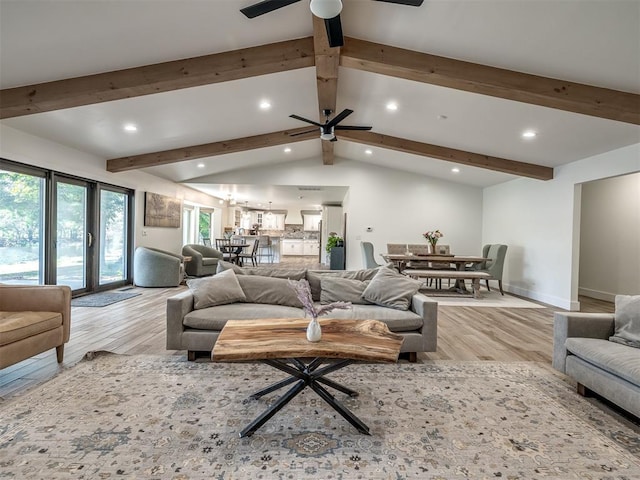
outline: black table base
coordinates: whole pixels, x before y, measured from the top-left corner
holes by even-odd
[[[344,393],[352,397],[357,397],[358,393],[336,382],[323,377],[328,374],[334,372],[354,363],[354,360],[342,360],[334,361],[322,367],[321,366],[327,359],[318,357],[305,364],[303,360],[295,358],[289,360],[290,364],[283,360],[261,360],[267,364],[290,375],[290,377],[275,383],[251,395],[249,399],[256,399],[289,385],[295,384],[286,392],[263,413],[240,432],[239,437],[249,437],[294,398],[307,387],[312,389],[344,418],[361,433],[370,435],[369,428],[357,417],[332,395],[327,390],[323,385]]]

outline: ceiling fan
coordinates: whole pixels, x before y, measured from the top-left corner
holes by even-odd
[[[349,109],[344,109],[340,114],[336,115],[333,119],[329,120],[329,117],[332,111],[328,109],[323,110],[326,120],[324,124],[319,123],[299,116],[294,114],[290,115],[290,117],[316,126],[320,128],[320,139],[328,141],[337,141],[335,134],[335,130],[371,130],[372,126],[359,126],[337,125],[354,111]],[[314,129],[292,134],[289,136],[295,136],[307,134],[316,130]]]
[[[344,45],[340,17],[340,13],[342,9],[342,0],[310,0],[310,8],[312,13],[316,16],[324,20],[330,47],[337,47]],[[264,0],[239,10],[248,18],[254,18],[300,1],[301,0]],[[373,0],[377,1],[417,7],[421,6],[424,0]]]

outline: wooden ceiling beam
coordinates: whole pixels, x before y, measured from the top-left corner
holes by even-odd
[[[308,131],[310,127],[301,127],[299,128],[252,136],[169,150],[106,160],[106,170],[113,173],[186,161],[220,155],[299,142],[318,138],[318,133],[315,131],[296,136],[289,135]]]
[[[640,125],[640,95],[508,70],[399,48],[352,38],[345,37],[345,43],[341,51],[340,66],[391,76],[526,103],[633,124]]]
[[[313,38],[308,37],[298,39],[203,56],[50,82],[0,90],[0,118],[8,118],[134,97],[211,84],[313,66],[315,60]]]
[[[337,96],[338,72],[340,57],[340,47],[330,47],[325,27],[324,20],[312,14],[313,24],[313,32],[317,84],[319,115],[319,123],[324,123],[326,119],[323,114],[323,110],[327,109],[336,112]],[[334,161],[334,142],[322,141],[322,148],[323,164],[328,165],[333,165]]]
[[[402,152],[456,163],[500,172],[514,175],[542,180],[548,180],[553,179],[553,168],[469,152],[436,145],[428,144],[368,131],[356,131],[346,130],[341,132],[340,139]]]

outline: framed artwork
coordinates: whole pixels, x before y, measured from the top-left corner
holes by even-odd
[[[175,228],[179,228],[181,223],[182,200],[149,192],[145,192],[144,226]]]

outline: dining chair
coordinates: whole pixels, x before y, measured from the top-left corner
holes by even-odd
[[[205,246],[211,247],[211,239],[206,237],[203,237],[202,239],[204,247]]]
[[[375,261],[374,250],[374,245],[370,242],[361,242],[361,249],[363,257],[363,264],[365,269],[376,268],[382,266]]]
[[[231,239],[229,238],[216,238],[215,241],[216,245],[216,249],[223,253],[223,260],[235,263],[239,262],[238,261],[238,257],[234,250],[232,246]]]
[[[502,281],[504,263],[508,246],[503,244],[488,244],[483,247],[482,257],[490,259],[490,261],[474,265],[473,270],[491,274],[491,278],[485,280],[487,290],[490,291],[489,280],[494,280],[498,281],[499,289],[501,294],[504,295]]]
[[[403,244],[387,243],[387,253],[390,254],[405,254],[407,251],[407,244]]]
[[[238,256],[239,256],[240,262],[244,263],[244,259],[251,259],[252,266],[256,267],[258,262],[257,261],[257,256],[259,241],[259,239],[255,239],[250,247],[248,247],[246,253],[245,251],[241,252]]]

